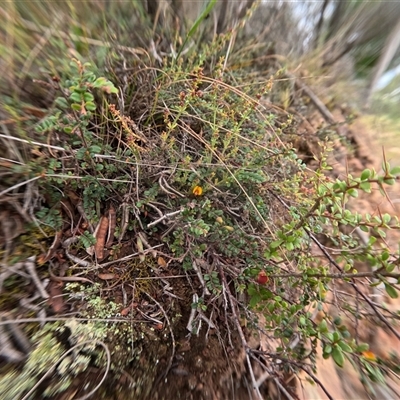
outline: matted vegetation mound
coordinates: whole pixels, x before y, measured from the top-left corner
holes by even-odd
[[[335,127],[321,127],[304,161],[297,145],[304,140],[298,128],[312,112],[300,96],[289,103],[270,102],[292,92],[296,79],[272,56],[261,70],[254,70],[252,57],[245,62],[234,50],[235,39],[240,33],[240,25],[193,50],[186,46],[207,14],[207,8],[181,43],[170,40],[171,53],[163,40],[152,48],[152,57],[140,49],[106,46],[101,58],[89,60],[87,48],[73,47],[54,68],[37,74],[35,84],[48,101],[46,107],[31,94],[21,104],[11,91],[3,97],[4,148],[1,154],[2,180],[0,186],[4,240],[0,299],[3,314],[0,335],[7,345],[1,354],[8,362],[1,370],[0,389],[5,398],[87,398],[96,392],[99,398],[213,399],[273,397],[275,388],[289,399],[297,396],[293,376],[301,370],[318,383],[315,368],[318,346],[341,367],[347,360],[371,381],[384,381],[384,372],[367,353],[368,344],[358,342],[340,316],[344,311],[349,319],[370,318],[388,326],[396,316],[370,301],[368,278],[384,286],[389,297],[397,297],[399,255],[385,244],[385,230],[399,227],[397,218],[389,215],[363,215],[345,208],[349,199],[376,186],[385,195],[385,186],[394,184],[400,170],[385,163],[382,175],[366,168],[359,177],[331,178],[328,157],[338,136]],[[324,307],[337,280],[355,290],[358,303],[345,296],[337,304],[338,315],[329,315]],[[372,270],[358,274],[354,261],[368,261]],[[373,233],[366,242],[360,231]],[[313,169],[308,168],[306,161],[314,160]]]

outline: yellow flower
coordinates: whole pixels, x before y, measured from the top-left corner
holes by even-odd
[[[193,189],[192,193],[194,194],[192,195],[198,196],[202,195],[203,191],[202,187],[198,186],[195,186]]]

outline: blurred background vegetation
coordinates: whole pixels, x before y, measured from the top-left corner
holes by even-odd
[[[211,3],[216,3],[206,21],[202,23],[192,40],[206,40],[219,33],[233,28],[257,1],[253,0],[231,1],[227,0],[205,1],[170,0],[96,1],[85,0],[78,3],[70,1],[47,2],[42,0],[33,2],[7,1],[0,8],[0,13],[3,23],[0,29],[0,69],[3,89],[12,86],[41,69],[56,68],[58,52],[78,52],[83,55],[91,53],[98,63],[105,57],[104,40],[110,45],[140,47],[151,56],[159,60],[166,55],[170,57],[201,12]],[[263,1],[245,28],[244,36],[251,37],[253,44],[247,40],[247,50],[252,52],[264,49],[265,55],[278,54],[284,56],[292,69],[302,69],[312,71],[312,76],[321,78],[325,84],[339,81],[338,77],[350,81],[355,85],[352,93],[342,93],[344,99],[355,100],[360,108],[367,108],[374,114],[383,114],[396,124],[399,94],[397,89],[400,78],[400,2],[348,0],[341,1],[325,0],[316,2],[306,1],[274,1]],[[44,52],[52,55],[51,59],[39,56]],[[164,50],[158,54],[155,48]]]

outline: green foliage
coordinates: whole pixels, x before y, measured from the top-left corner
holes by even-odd
[[[222,288],[218,274],[216,271],[212,271],[211,274],[205,274],[204,276],[204,280],[207,288],[211,293],[218,294],[221,292]]]
[[[83,199],[83,207],[89,220],[96,221],[100,213],[100,203],[109,195],[110,187],[100,181],[109,178],[110,180],[114,177],[117,170],[114,164],[103,162],[102,158],[96,159],[105,155],[111,150],[106,139],[93,134],[90,127],[94,114],[106,95],[118,93],[118,91],[110,81],[103,77],[97,77],[90,63],[82,63],[75,59],[70,63],[69,77],[60,81],[58,89],[61,95],[54,100],[55,107],[53,112],[37,124],[36,131],[41,134],[48,132],[55,131],[62,135],[68,135],[66,139],[67,145],[66,150],[73,154],[73,161],[78,169],[78,179],[70,183],[73,189],[81,191]],[[44,175],[48,177],[48,183],[54,182],[60,184],[61,170],[70,169],[73,165],[50,158],[47,162]],[[46,214],[46,209],[41,209],[40,217],[47,215],[43,223],[54,224],[54,217],[55,211]],[[75,175],[70,174],[70,179],[76,179]]]
[[[62,228],[63,222],[62,217],[59,210],[54,208],[50,209],[44,207],[36,213],[36,217],[39,222],[52,228],[56,231],[58,231]]]
[[[183,206],[183,211],[175,220],[175,230],[172,236],[164,238],[176,256],[183,256],[183,266],[187,271],[192,265],[188,251],[193,255],[218,253],[218,257],[240,259],[245,267],[238,274],[230,275],[238,291],[247,293],[249,301],[241,307],[262,313],[265,319],[265,328],[282,342],[282,351],[293,360],[303,359],[304,353],[300,347],[290,347],[293,338],[298,337],[312,345],[308,357],[312,362],[316,359],[316,347],[322,343],[324,359],[331,357],[340,368],[345,362],[359,357],[361,343],[357,344],[345,324],[333,320],[323,309],[334,282],[339,278],[351,285],[358,272],[355,268],[355,260],[371,266],[370,277],[374,279],[376,285],[383,283],[388,295],[395,298],[397,291],[384,275],[393,271],[398,264],[399,254],[391,252],[384,244],[387,230],[400,228],[397,218],[388,214],[369,215],[353,211],[348,207],[348,202],[358,197],[360,192],[369,193],[377,187],[385,195],[385,186],[394,184],[399,170],[385,162],[382,176],[372,169],[365,169],[358,178],[349,174],[343,178],[331,179],[328,158],[332,148],[329,141],[320,143],[321,155],[315,159],[319,165],[311,175],[287,142],[283,146],[279,139],[292,128],[293,120],[290,116],[272,134],[271,125],[275,128],[254,99],[257,93],[267,93],[255,84],[242,87],[240,92],[230,85],[231,79],[241,82],[241,76],[222,72],[224,58],[217,59],[214,69],[207,71],[207,47],[197,59],[193,66],[171,66],[164,82],[160,79],[159,99],[169,107],[164,112],[164,129],[161,134],[161,147],[169,150],[171,161],[182,167],[168,181],[182,193],[194,193],[191,200],[171,198],[169,203],[176,209]],[[204,274],[205,287],[216,295],[222,288],[216,269]],[[334,253],[325,252],[322,259],[310,252],[311,244],[324,249],[326,243],[338,250]],[[349,300],[343,300],[338,310],[345,310],[357,319],[357,306]],[[369,243],[365,246],[354,229],[370,233]],[[326,316],[318,326],[310,309],[318,310]],[[268,283],[260,284],[260,271],[266,271]],[[181,153],[182,139],[190,150],[190,155]],[[284,217],[276,218],[278,204]],[[369,310],[369,304],[363,303],[363,309]],[[197,194],[196,187],[202,188],[201,195]],[[317,234],[325,236],[322,244]]]
[[[81,245],[86,249],[92,246],[96,243],[96,239],[94,237],[90,232],[86,231],[79,237]]]
[[[308,362],[314,369],[318,346],[322,346],[324,358],[332,358],[340,368],[348,361],[356,364],[371,380],[382,381],[382,373],[363,356],[367,344],[356,342],[346,324],[325,310],[332,300],[328,298],[337,282],[352,289],[359,277],[355,262],[363,262],[370,267],[371,288],[382,284],[391,298],[398,297],[398,289],[392,278],[397,276],[400,254],[389,249],[385,241],[387,231],[400,228],[398,217],[387,214],[364,214],[350,210],[349,203],[360,195],[378,189],[384,196],[386,187],[395,183],[400,173],[400,169],[384,161],[382,174],[367,168],[357,177],[350,175],[332,180],[328,159],[332,145],[329,140],[319,143],[320,154],[315,156],[316,169],[311,172],[301,158],[294,144],[298,136],[296,118],[265,101],[284,70],[274,65],[265,72],[251,73],[236,63],[231,47],[238,32],[232,29],[183,56],[187,44],[216,2],[211,0],[187,34],[178,52],[166,57],[161,68],[113,50],[106,55],[108,80],[91,64],[74,59],[66,69],[53,79],[57,95],[49,115],[37,122],[35,133],[39,135],[56,135],[62,143],[59,157],[43,152],[28,165],[13,167],[22,176],[39,176],[44,185],[41,190],[49,204],[36,213],[38,221],[59,231],[63,222],[57,203],[72,192],[76,207],[90,224],[96,223],[110,202],[129,206],[126,220],[118,214],[118,237],[125,228],[132,233],[129,240],[141,233],[148,238],[150,250],[169,256],[175,268],[186,273],[191,293],[203,290],[203,296],[191,306],[201,312],[225,308],[224,322],[232,330],[240,328],[242,320],[276,338],[280,346],[273,357],[285,359],[284,368],[296,369],[299,362]],[[71,299],[78,299],[85,304],[81,316],[92,319],[111,319],[121,311],[121,305],[100,296],[100,286],[69,285],[66,289]],[[346,314],[351,319],[368,318],[374,311],[366,300],[343,296],[336,301],[338,314]],[[75,327],[77,337],[113,340],[116,327],[104,322]],[[95,244],[95,238],[88,230],[79,235],[81,247],[88,248]],[[141,244],[139,260],[146,269],[155,262]],[[51,336],[45,336],[38,348],[45,364],[53,362],[41,353],[51,345]],[[79,357],[75,371],[84,370],[89,364],[87,357]],[[366,245],[355,232],[359,230],[370,235]],[[228,312],[239,321],[235,324],[227,318]],[[41,367],[31,378],[36,379],[43,371]],[[129,74],[126,65],[132,65],[135,73]],[[134,272],[130,271],[128,279],[135,281]],[[300,342],[309,346],[306,353],[303,345],[292,344]],[[26,380],[26,390],[33,382]],[[194,265],[197,259],[205,265]],[[323,315],[318,323],[316,314]],[[69,369],[63,363],[60,370]]]

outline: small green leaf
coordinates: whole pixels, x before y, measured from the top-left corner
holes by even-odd
[[[369,283],[369,287],[376,287],[382,284],[380,283],[382,282],[378,281],[370,284]]]
[[[328,328],[327,323],[325,319],[323,319],[320,323],[318,327],[318,329],[321,333],[325,333],[328,332]]]
[[[55,101],[55,105],[62,109],[66,109],[70,106],[69,105],[66,99],[62,97],[58,97]]]
[[[339,332],[335,331],[333,333],[333,339],[336,343],[337,342],[341,339],[341,336]]]
[[[85,104],[85,108],[90,111],[95,111],[96,109],[96,105],[92,102],[86,102]]]
[[[373,377],[376,382],[378,382],[382,384],[386,384],[385,378],[382,373],[378,366],[375,366],[373,367],[374,371]]]
[[[76,103],[78,103],[82,101],[82,98],[81,94],[77,93],[78,92],[73,92],[69,97],[70,100]]]
[[[343,367],[344,363],[344,356],[342,351],[340,347],[339,348],[338,346],[334,348],[332,352],[332,356],[335,362],[339,367]]]
[[[390,174],[392,175],[396,175],[400,174],[400,166],[397,166],[395,167],[390,170]]]
[[[99,77],[99,79],[98,77],[94,83],[93,82],[93,87],[98,88],[99,88],[107,84],[107,79],[103,77]]]
[[[394,185],[396,181],[395,179],[391,177],[386,177],[388,178],[384,178],[384,180],[383,180],[385,184],[390,185]]]
[[[371,184],[368,182],[362,182],[360,185],[360,189],[367,193],[371,193]]]
[[[96,153],[100,153],[102,152],[102,148],[100,146],[96,145],[92,145],[91,147],[90,145],[90,153],[94,154]]]
[[[292,251],[294,248],[294,247],[293,243],[289,242],[288,244],[287,242],[285,246],[288,251]]]
[[[358,191],[355,189],[350,189],[346,192],[352,197],[357,198],[358,196]]]
[[[94,96],[90,93],[86,92],[88,93],[84,93],[83,97],[85,102],[93,102],[94,100]]]
[[[365,363],[364,365],[366,369],[369,373],[370,375],[374,375],[374,371],[373,366],[369,363]]]
[[[338,344],[341,348],[344,351],[350,353],[353,351],[351,347],[345,342],[343,341],[339,341]]]
[[[249,304],[250,308],[254,308],[259,302],[260,304],[261,298],[262,297],[258,294],[256,294],[252,296],[249,302]]]
[[[382,261],[385,261],[389,259],[390,255],[388,251],[383,251],[382,255],[381,256]]]
[[[394,287],[387,283],[385,283],[385,289],[388,295],[393,299],[399,298],[398,297],[398,293],[396,289]]]
[[[333,323],[338,326],[339,325],[342,323],[342,320],[340,316],[336,316],[334,319]]]
[[[397,266],[393,263],[389,263],[386,267],[386,271],[389,273],[393,272],[396,267]]]
[[[382,162],[382,168],[385,173],[385,174],[389,172],[390,170],[390,164],[387,162]]]
[[[376,229],[377,234],[380,235],[381,238],[386,238],[386,232],[381,229]]]
[[[371,171],[369,169],[365,169],[361,174],[361,180],[364,181],[368,179],[371,175]]]
[[[275,309],[275,303],[269,303],[267,307],[270,312],[272,313]]]
[[[346,265],[345,263],[344,270],[346,272],[347,272],[352,269],[353,265],[349,263],[347,263]]]
[[[75,87],[74,87],[73,91],[79,94],[84,94],[88,89],[86,85],[81,86]]]
[[[80,236],[80,241],[82,245],[86,248],[88,248],[95,244],[96,243],[96,239],[90,232],[86,231]]]
[[[369,349],[369,344],[365,343],[362,343],[358,345],[355,350],[357,352],[361,352],[368,351]]]
[[[276,240],[278,241],[274,241],[270,243],[270,248],[273,249],[274,249],[280,246],[283,242],[283,240]]]
[[[71,106],[72,109],[76,111],[80,111],[81,109],[81,105],[76,103],[73,103]]]
[[[331,345],[330,344],[326,344],[323,349],[323,352],[327,354],[331,354],[333,349]]]
[[[382,217],[383,222],[386,224],[390,223],[390,222],[392,218],[392,216],[391,215],[386,213],[386,215],[385,213]]]

